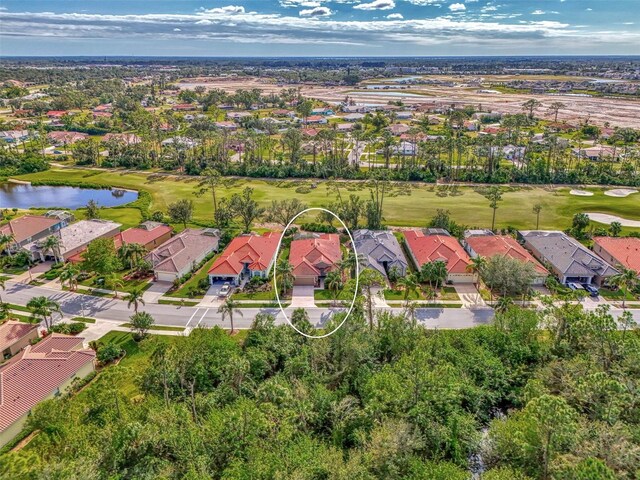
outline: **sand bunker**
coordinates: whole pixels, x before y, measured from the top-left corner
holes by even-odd
[[[627,219],[613,215],[598,213],[586,213],[590,219],[596,222],[605,224],[609,225],[615,221],[619,222],[622,226],[629,227],[640,227],[640,221],[632,220]]]
[[[604,194],[605,195],[613,197],[626,197],[630,195],[638,192],[637,190],[633,189],[627,189],[621,188],[623,189],[616,189],[605,191]]]
[[[573,189],[569,191],[571,195],[582,196],[592,196],[594,195],[593,192],[586,191],[582,190]]]

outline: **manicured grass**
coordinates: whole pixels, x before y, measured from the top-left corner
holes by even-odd
[[[200,302],[184,300],[182,301],[178,300],[174,300],[158,299],[158,304],[166,305],[185,306],[194,306],[198,304]]]
[[[606,188],[589,189],[595,193],[592,197],[581,197],[569,195],[569,188],[542,188],[529,186],[506,189],[496,217],[496,227],[501,228],[509,226],[521,229],[535,228],[535,215],[532,211],[532,205],[539,203],[543,206],[540,222],[541,229],[564,229],[570,226],[572,216],[579,212],[602,212],[636,220],[640,219],[634,195],[624,198],[608,197],[603,194]],[[437,186],[429,183],[396,183],[385,200],[384,215],[387,224],[397,226],[423,226],[440,208],[449,210],[456,221],[471,227],[488,227],[491,223],[491,211],[488,200],[476,188]],[[34,181],[88,182],[149,191],[152,197],[151,210],[165,210],[169,203],[184,198],[193,199],[195,207],[194,221],[212,223],[210,196],[193,196],[198,180],[194,177],[174,177],[162,174],[135,173],[116,171],[95,171],[75,169],[55,169],[21,176],[17,178]],[[228,198],[247,186],[254,187],[254,198],[264,206],[272,201],[296,197],[310,206],[322,206],[331,201],[333,196],[328,194],[332,182],[317,180],[286,180],[232,179],[228,186],[219,188],[218,198]],[[339,182],[344,194],[354,194],[363,199],[368,198],[369,192],[361,181]],[[316,182],[317,188],[300,190],[300,187],[307,187]]]
[[[635,296],[630,292],[625,293],[622,289],[614,290],[609,290],[604,288],[599,291],[602,297],[608,300],[617,300],[622,301],[624,297],[627,300],[636,300],[639,298]]]
[[[384,296],[385,300],[404,300],[404,290],[398,290],[384,289]],[[409,300],[421,300],[425,298],[421,294],[414,291],[409,294]]]
[[[74,322],[91,323],[95,323],[96,321],[96,320],[91,318],[85,317],[73,317],[71,320]]]
[[[184,327],[172,326],[158,325],[154,325],[154,326],[150,328],[150,331],[156,330],[157,331],[174,331],[181,332],[185,330],[185,328]],[[120,325],[122,327],[129,328],[132,326],[131,323],[124,323]]]
[[[193,287],[197,287],[200,280],[204,278],[207,278],[209,270],[215,261],[218,255],[216,255],[208,260],[192,277],[179,287],[176,291],[164,294],[169,297],[184,298],[203,298],[204,294],[202,295],[189,296],[189,289]]]
[[[240,303],[237,308],[274,308],[278,309],[280,305],[276,302],[264,302],[262,303]],[[288,304],[284,304],[283,302],[283,307],[286,308],[290,305]]]
[[[239,292],[232,294],[231,298],[234,300],[276,300],[276,295],[272,288],[266,291],[252,292]]]
[[[5,267],[3,266],[1,272],[7,274],[14,275],[18,275],[23,273],[27,271],[27,267]],[[6,277],[4,278],[8,278],[10,277]]]
[[[446,303],[420,303],[417,308],[462,308],[462,304]],[[401,302],[388,302],[389,306],[394,307],[403,307],[405,303]]]
[[[15,304],[11,303],[7,303],[8,307],[12,310],[21,311],[30,313],[31,311],[30,309],[25,306]]]
[[[116,276],[124,283],[118,287],[118,291],[129,293],[134,289],[139,288],[144,291],[151,287],[150,277],[141,279],[129,279],[125,280],[124,277],[130,272],[128,271],[116,272]],[[110,290],[110,288],[105,287],[100,284],[95,284],[94,280],[98,278],[97,274],[80,282],[80,285],[92,288],[97,288],[106,290]]]
[[[13,313],[9,313],[9,315],[7,319],[11,319],[19,321],[25,323],[34,323],[34,321],[33,317]]]
[[[327,300],[334,301],[334,292],[327,289],[321,290],[314,290],[314,300]],[[353,292],[349,292],[343,289],[338,295],[337,300],[347,300],[349,301],[353,299]]]
[[[446,286],[444,286],[441,290],[440,292],[439,299],[444,300],[459,300],[459,296],[456,291],[454,287]]]

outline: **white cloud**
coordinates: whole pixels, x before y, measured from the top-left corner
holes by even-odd
[[[176,32],[180,32],[183,31],[179,28],[174,28],[173,31]]]
[[[594,9],[590,8],[586,8],[586,11],[591,11]]]
[[[454,3],[450,5],[449,6],[449,10],[453,12],[458,12],[465,11],[466,9],[465,5],[461,3]]]
[[[316,17],[329,16],[333,13],[329,8],[325,7],[314,7],[316,8],[307,9],[299,11],[299,15],[305,17],[305,16]]]
[[[402,14],[398,13],[393,13],[386,16],[387,19],[402,19],[404,18]]]
[[[414,5],[421,6],[433,5],[436,6],[440,7],[441,5],[442,0],[404,0]]]
[[[217,8],[207,9],[201,9],[202,13],[217,14],[222,14],[245,13],[245,8],[242,6],[238,6],[230,5],[226,6]]]
[[[279,5],[285,8],[294,7],[317,7],[321,5],[320,0],[280,0]]]
[[[358,4],[353,7],[354,9],[365,10],[389,10],[395,8],[395,4],[394,0],[374,0],[369,3],[362,3]]]

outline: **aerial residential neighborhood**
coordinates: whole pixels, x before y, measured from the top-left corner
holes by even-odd
[[[640,19],[631,1],[592,1],[266,0],[262,2],[70,2],[5,0],[0,10],[0,480],[247,479],[434,480],[638,480],[640,473],[640,328]]]

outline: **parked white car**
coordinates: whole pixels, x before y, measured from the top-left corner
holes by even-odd
[[[225,282],[227,283],[224,283],[219,292],[219,296],[224,297],[225,297],[230,293],[231,287],[230,283],[229,282]]]

